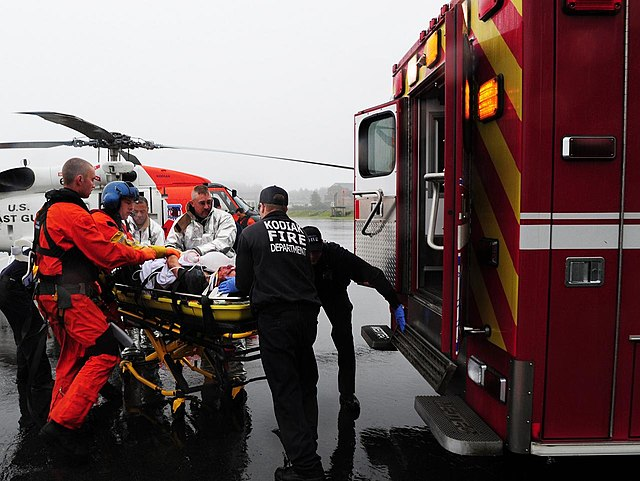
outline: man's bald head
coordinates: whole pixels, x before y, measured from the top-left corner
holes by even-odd
[[[95,178],[95,169],[93,165],[84,159],[78,158],[71,158],[65,162],[62,168],[62,178],[64,187],[78,193],[83,198],[88,198],[93,190]]]
[[[66,186],[71,186],[78,175],[83,175],[87,174],[90,170],[93,171],[94,169],[92,164],[85,160],[81,158],[71,158],[65,162],[62,168],[62,174],[63,184]]]

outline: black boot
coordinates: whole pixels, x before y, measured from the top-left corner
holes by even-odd
[[[31,389],[30,410],[32,417],[38,427],[42,427],[47,421],[51,401],[53,385],[53,381],[45,384],[33,386]]]
[[[324,472],[320,469],[311,473],[300,474],[294,470],[293,466],[289,466],[287,467],[280,467],[276,469],[275,474],[275,481],[322,481],[326,480]]]
[[[35,421],[31,415],[28,408],[28,392],[26,380],[25,382],[18,381],[17,385],[19,397],[19,405],[21,416],[18,421],[20,428],[27,430],[36,425]]]
[[[345,410],[345,412],[350,413],[353,419],[358,419],[360,412],[360,404],[355,394],[346,395],[340,394],[340,400],[341,410]]]
[[[40,429],[40,434],[49,445],[57,447],[69,455],[79,458],[86,458],[89,453],[88,447],[79,437],[79,433],[75,430],[69,429],[53,421],[49,421]]]
[[[123,395],[121,388],[120,388],[108,382],[100,389],[99,393],[107,402],[116,403],[121,403]]]

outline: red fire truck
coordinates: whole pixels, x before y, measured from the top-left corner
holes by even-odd
[[[640,179],[640,2],[626,0],[456,0],[442,7],[410,49],[392,69],[392,100],[355,114],[355,253],[382,269],[401,295],[408,310],[406,331],[393,333],[393,343],[440,395],[415,397],[415,408],[441,444],[454,453],[488,456],[508,452],[548,456],[640,453]]]

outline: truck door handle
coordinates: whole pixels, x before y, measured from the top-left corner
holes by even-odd
[[[429,224],[427,230],[427,244],[433,249],[439,251],[443,251],[445,247],[435,243],[435,239],[436,219],[438,210],[439,202],[440,187],[444,182],[444,172],[439,173],[428,173],[423,176],[426,182],[433,184],[434,192],[431,208],[431,213],[429,219]]]
[[[371,211],[361,231],[362,235],[369,236],[373,236],[373,233],[367,233],[366,230],[372,220],[374,216],[379,210],[383,197],[383,192],[381,188],[376,191],[354,191],[352,194],[354,197],[359,196],[375,194],[377,195],[377,201],[375,207]]]

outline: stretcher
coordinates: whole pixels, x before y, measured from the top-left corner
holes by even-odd
[[[137,347],[123,351],[120,368],[125,378],[134,379],[149,389],[164,396],[170,403],[174,414],[183,412],[186,400],[202,402],[207,391],[219,403],[217,407],[242,402],[246,397],[244,387],[247,383],[263,379],[264,376],[248,379],[237,374],[239,363],[260,359],[258,347],[241,346],[249,338],[256,337],[257,329],[248,298],[236,297],[214,297],[176,292],[167,290],[144,288],[138,285],[116,283],[113,289],[118,305],[118,310],[127,325],[142,329],[153,350],[143,354]],[[175,382],[175,389],[165,389],[150,376],[146,376],[140,366],[159,363],[165,363]],[[182,372],[185,367],[203,376],[202,384],[190,385]],[[200,399],[195,395],[197,391],[201,393]]]

